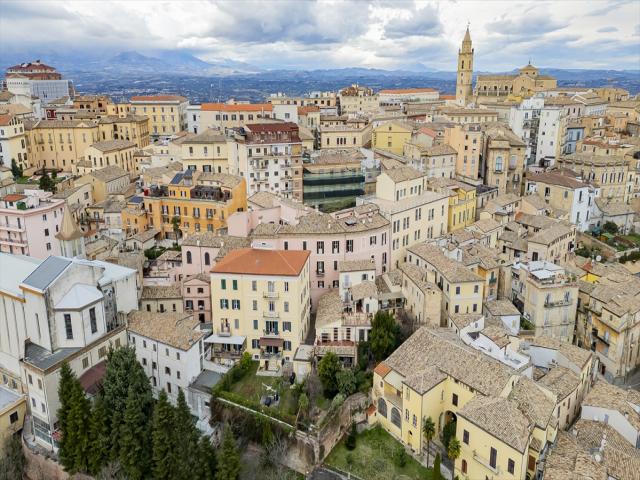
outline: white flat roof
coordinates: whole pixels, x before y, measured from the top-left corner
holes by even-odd
[[[204,340],[206,344],[207,343],[222,344],[228,344],[241,345],[245,343],[246,337],[244,336],[221,336],[214,334],[212,334]]]
[[[96,287],[85,284],[75,284],[54,307],[56,310],[77,310],[103,299],[103,295]]]
[[[0,290],[14,296],[23,297],[23,293],[19,286],[43,261],[28,256],[0,253]]]

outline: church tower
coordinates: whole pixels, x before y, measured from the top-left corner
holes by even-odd
[[[55,236],[60,243],[61,251],[62,256],[70,258],[76,257],[85,258],[85,251],[84,236],[82,232],[78,227],[67,204],[65,202],[60,232]]]
[[[456,92],[456,102],[458,105],[465,106],[472,101],[472,94],[473,56],[474,52],[470,35],[469,28],[468,25],[466,31],[458,57]]]

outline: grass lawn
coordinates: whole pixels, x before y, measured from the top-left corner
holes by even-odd
[[[635,246],[640,246],[640,234],[635,233],[633,234],[623,235],[622,237],[629,241],[633,242],[637,245]]]
[[[262,396],[268,394],[273,394],[273,391],[266,388],[267,385],[275,389],[280,394],[280,400],[277,408],[282,412],[295,416],[297,413],[297,401],[291,389],[288,381],[283,381],[282,377],[260,376],[255,376],[259,365],[257,362],[253,362],[251,370],[239,381],[233,384],[231,388],[231,392],[238,394],[254,402],[259,403]]]
[[[344,443],[344,438],[340,441],[325,460],[326,464],[356,475],[367,480],[415,479],[424,480],[431,479],[431,470],[426,468],[410,456],[407,457],[406,465],[402,468],[395,465],[392,454],[401,444],[379,426],[358,435],[355,449],[351,451],[347,450]],[[349,453],[351,464],[346,460]]]

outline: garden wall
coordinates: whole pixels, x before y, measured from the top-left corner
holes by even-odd
[[[577,243],[585,246],[589,248],[589,249],[598,248],[604,258],[608,259],[615,258],[617,252],[616,249],[610,246],[590,235],[579,232],[577,234]]]

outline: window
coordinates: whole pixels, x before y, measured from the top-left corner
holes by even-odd
[[[238,285],[237,280],[232,280],[232,286],[233,290],[238,290]]]
[[[290,302],[286,301],[284,303],[284,312],[289,312],[289,303]]]
[[[252,291],[257,291],[257,282],[258,281],[254,280],[252,282]]]
[[[291,331],[291,322],[283,322],[283,331]]]
[[[383,398],[379,398],[378,401],[378,405],[377,409],[379,414],[386,418],[387,416],[387,406],[386,402]]]
[[[467,430],[463,430],[463,442],[468,445],[469,443],[469,432]]]
[[[165,367],[165,374],[170,375],[171,375],[171,371],[169,367],[167,367],[169,366]]]
[[[257,311],[258,307],[258,302],[257,300],[253,300],[252,303],[252,309],[253,311]]]
[[[349,252],[353,252],[353,240],[346,240],[346,251]]]
[[[391,421],[396,427],[401,428],[401,416],[399,411],[397,408],[393,407],[391,411],[390,419]]]
[[[462,471],[465,475],[467,472],[467,463],[465,459],[462,459]]]
[[[69,314],[64,314],[65,327],[66,337],[67,340],[72,340],[73,338],[73,332],[71,319],[71,315]]]
[[[284,341],[283,344],[283,350],[290,351],[291,351],[292,347],[291,341]]]
[[[458,396],[457,394],[453,394],[452,397],[452,403],[454,406],[458,406]]]
[[[497,450],[492,447],[491,446],[490,453],[490,457],[489,462],[491,467],[495,469],[496,468],[497,460]]]
[[[335,254],[339,253],[339,241],[332,241],[332,253]]]
[[[233,299],[232,302],[232,310],[240,310],[240,300],[236,299]]]
[[[91,333],[94,334],[97,332],[97,324],[95,307],[89,310],[90,321]]]
[[[324,254],[324,242],[322,241],[318,241],[317,244],[316,253],[319,254]]]
[[[89,364],[89,360],[88,357],[86,357],[82,359],[82,368],[84,369],[88,368]]]
[[[171,387],[171,383],[167,382],[167,391],[168,393],[172,393]]]
[[[479,287],[480,286],[476,285],[474,287],[474,293],[477,293],[475,294],[479,293]]]
[[[204,256],[204,259],[205,265],[210,265],[210,255],[207,251]]]
[[[289,291],[289,282],[284,282],[284,291],[287,292]]]
[[[510,459],[508,459],[508,471],[510,474],[514,474],[515,468],[515,464],[514,460]]]
[[[10,424],[13,424],[17,422],[19,418],[18,412],[17,411],[11,413],[9,418],[10,420]]]
[[[456,295],[460,295],[460,290],[461,292],[460,286],[456,286]]]

